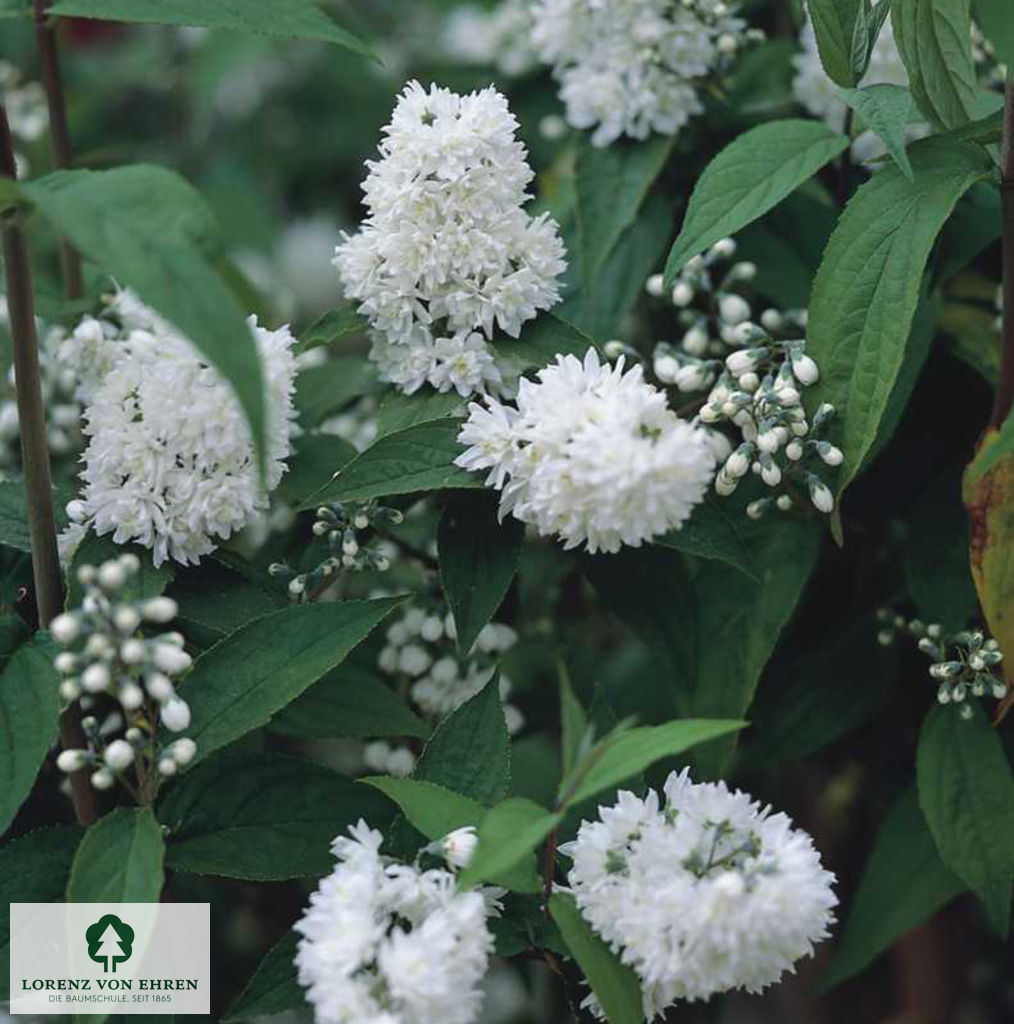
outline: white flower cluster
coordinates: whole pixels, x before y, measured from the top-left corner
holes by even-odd
[[[538,58],[533,46],[531,36],[533,25],[529,0],[503,0],[490,9],[471,4],[456,6],[447,18],[443,28],[443,48],[451,60],[477,66],[494,68],[501,74],[512,77],[524,75],[537,66]]]
[[[525,147],[514,137],[518,124],[503,96],[491,87],[463,97],[433,85],[428,92],[412,81],[401,95],[380,147],[380,160],[370,162],[364,190],[369,215],[360,231],[339,245],[334,259],[347,295],[356,300],[373,327],[372,358],[378,363],[382,377],[410,394],[428,383],[439,391],[457,390],[462,396],[488,391],[499,393],[510,389],[512,372],[488,342],[497,330],[517,338],[524,323],[559,302],[558,278],[566,266],[556,223],[546,214],[533,218],[524,209],[533,173],[527,163]]]
[[[310,897],[310,907],[294,928],[300,935],[295,965],[318,1024],[472,1024],[480,1010],[482,983],[494,945],[486,918],[497,910],[495,900],[480,891],[457,892],[455,873],[444,869],[426,870],[393,862],[379,853],[383,837],[361,821],[349,830],[351,838],[338,837],[331,846],[339,864]]]
[[[572,355],[557,357],[557,361],[539,372],[537,381],[521,380],[516,409],[489,397],[485,406],[474,402],[457,440],[469,448],[455,462],[467,470],[490,470],[486,484],[501,491],[500,513],[535,525],[541,535],[560,535],[568,549],[584,544],[589,552],[616,552],[624,544],[634,546],[681,526],[704,496],[714,474],[715,456],[707,432],[680,419],[668,406],[664,392],[645,382],[640,365],[625,370],[622,357],[615,366],[601,363],[595,350],[589,350],[583,361]]]
[[[170,776],[193,759],[197,749],[193,741],[183,737],[160,750],[154,725],[159,719],[169,732],[179,733],[190,727],[190,707],[176,692],[173,682],[191,666],[191,658],[183,649],[183,636],[172,631],[148,638],[141,634],[142,625],[165,625],[177,615],[176,603],[165,596],[136,601],[123,596],[140,569],[140,559],[129,553],[95,566],[81,564],[76,575],[84,591],[80,608],[57,616],[50,624],[50,634],[65,649],[55,658],[55,666],[62,676],[60,695],[67,702],[78,700],[89,706],[100,696],[109,696],[119,703],[123,715],[111,719],[113,728],[89,729],[89,750],[65,749],[58,758],[58,766],[67,773],[93,767],[91,782],[96,789],[108,789],[129,769],[137,767],[139,774],[153,768],[160,776]],[[107,734],[122,724],[124,718],[129,725],[123,737],[107,742]]]
[[[605,147],[624,135],[643,140],[653,133],[674,135],[703,108],[697,91],[702,80],[717,73],[755,33],[745,31],[745,23],[735,15],[736,4],[715,0],[553,0],[536,0],[533,9],[535,24],[533,38],[542,61],[554,67],[569,124],[578,129],[595,128],[592,143]]]
[[[974,712],[966,699],[969,695],[976,698],[991,697],[999,701],[1007,696],[1008,688],[1004,680],[992,670],[1004,660],[998,641],[977,630],[963,630],[953,635],[947,635],[939,623],[924,624],[920,619],[908,620],[886,608],[878,610],[878,618],[881,624],[878,640],[884,646],[892,645],[897,634],[902,633],[916,640],[919,650],[933,661],[927,673],[937,686],[937,700],[941,705],[953,704],[960,707],[960,716],[966,720],[972,718]]]
[[[0,95],[13,138],[21,142],[31,143],[40,139],[46,131],[49,123],[48,110],[43,85],[38,82],[24,82],[17,67],[8,61],[0,60]],[[25,177],[29,170],[28,162],[19,152],[15,156],[19,177]]]
[[[775,982],[802,957],[812,954],[814,944],[827,937],[837,900],[831,888],[835,877],[824,870],[809,835],[793,827],[789,817],[754,802],[744,792],[730,792],[724,783],[693,784],[686,770],[670,775],[664,787],[664,804],[653,790],[643,799],[622,791],[615,806],[599,810],[599,821],[582,823],[575,840],[560,849],[574,860],[568,880],[583,916],[642,981],[645,1018],[655,1020],[678,1000],[703,1000],[738,987],[756,993]]]
[[[136,542],[152,550],[156,567],[171,557],[184,564],[195,563],[268,506],[267,493],[276,487],[285,471],[294,419],[294,339],[288,329],[265,330],[252,317],[248,322],[259,352],[265,384],[267,460],[262,488],[248,426],[233,392],[217,371],[206,363],[191,343],[129,293],[120,293],[114,307],[123,331],[110,341],[107,326],[91,320],[73,337],[80,345],[83,332],[112,366],[90,394],[85,417],[88,442],[83,458],[81,501],[73,503],[68,547],[92,527],[99,536],[112,532],[115,543]]]

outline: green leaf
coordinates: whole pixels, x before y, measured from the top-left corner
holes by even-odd
[[[455,621],[458,650],[467,656],[483,627],[489,623],[500,606],[517,572],[524,535],[524,525],[512,516],[500,523],[498,517],[498,496],[491,491],[452,493],[441,517],[437,538],[441,585]]]
[[[434,783],[471,798],[486,806],[492,806],[506,795],[510,780],[510,748],[507,728],[499,691],[499,676],[496,672],[489,683],[476,695],[445,718],[440,724],[424,749],[413,774],[415,780]]]
[[[75,854],[65,895],[69,902],[156,902],[162,891],[164,847],[162,831],[149,807],[115,809],[89,828]]]
[[[905,146],[905,129],[917,113],[910,91],[901,86],[886,84],[876,84],[859,89],[842,89],[841,94],[844,101],[861,117],[863,121],[884,143],[887,150],[907,178],[914,181],[914,175]]]
[[[382,437],[402,431],[419,424],[462,415],[466,402],[456,392],[440,393],[428,388],[409,395],[394,390],[385,397],[377,413],[378,436]]]
[[[298,411],[301,425],[307,429],[315,428],[326,418],[339,412],[354,400],[378,390],[379,382],[374,364],[359,357],[349,356],[330,357],[323,365],[309,367],[300,371],[296,379],[295,405]]]
[[[555,361],[557,355],[574,355],[581,359],[589,349],[596,347],[593,339],[581,329],[555,313],[544,313],[525,325],[518,338],[496,338],[494,345],[499,354],[519,361],[523,369],[543,367]]]
[[[695,508],[690,518],[680,529],[665,535],[654,542],[658,545],[675,549],[694,556],[721,561],[736,568],[747,575],[756,578],[752,567],[753,555],[744,540],[735,518],[736,514],[723,507],[721,499],[709,493],[700,505]]]
[[[1014,25],[1008,0],[973,0],[976,19],[987,38],[993,44],[999,63],[1009,66],[1014,66]]]
[[[361,818],[378,828],[390,822],[389,806],[383,799],[346,777],[310,761],[261,751],[212,758],[174,784],[159,807],[158,818],[170,831],[165,863],[169,868],[199,874],[264,881],[327,874],[333,866],[329,843]]]
[[[218,0],[210,4],[203,0],[58,0],[48,9],[51,15],[73,16],[122,22],[218,28],[284,37],[323,41],[339,45],[362,55],[374,56],[373,50],[365,43],[335,23],[310,0]]]
[[[688,260],[719,240],[736,232],[764,215],[810,178],[823,166],[846,149],[849,143],[847,138],[818,121],[789,119],[766,123],[741,134],[711,161],[700,176],[692,194],[682,229],[669,255],[665,270],[666,286],[671,288],[678,273]]]
[[[59,717],[59,676],[53,667],[52,659],[57,650],[46,634],[40,633],[17,649],[0,677],[0,835],[7,830],[21,805],[31,791],[40,768],[56,736]]]
[[[561,801],[567,806],[573,806],[636,775],[658,760],[679,754],[695,746],[738,731],[745,727],[746,723],[737,721],[679,720],[656,726],[648,726],[627,730],[603,742],[599,750],[594,750],[589,756],[590,768],[572,784],[572,791],[561,793]]]
[[[549,899],[549,910],[575,960],[582,970],[610,1024],[643,1024],[642,999],[640,982],[632,970],[621,963],[608,947],[593,931],[581,915],[574,898],[570,894],[556,893]]]
[[[961,127],[981,114],[976,72],[971,51],[971,0],[893,0],[891,15],[895,39],[909,75],[911,92],[923,113],[933,126],[942,131]]]
[[[31,0],[0,0],[0,19],[31,16],[32,8]]]
[[[941,861],[925,823],[913,786],[898,799],[879,831],[847,915],[841,939],[821,984],[821,989],[826,991],[861,971],[903,935],[929,918],[964,889],[964,885]]]
[[[585,138],[579,145],[575,169],[576,209],[582,282],[588,287],[593,286],[599,269],[623,234],[637,219],[638,212],[673,150],[673,137],[664,135],[655,135],[643,142],[625,141],[606,147],[597,147]]]
[[[30,639],[31,635],[23,620],[17,615],[0,615],[0,672],[6,668],[16,651],[26,642]]]
[[[84,589],[77,576],[78,567],[86,564],[96,566],[127,553],[134,554],[139,560],[141,567],[138,573],[131,578],[123,592],[125,600],[143,600],[161,595],[172,581],[176,568],[172,561],[167,561],[157,568],[153,564],[151,551],[136,544],[118,544],[113,541],[111,533],[100,538],[90,531],[81,542],[73,556],[69,573],[65,606],[70,609],[80,607],[84,594]]]
[[[73,858],[85,829],[77,826],[58,826],[38,830],[17,838],[0,848],[0,903],[26,902],[43,903],[62,901]],[[0,915],[0,1000],[9,1000],[9,976],[10,926],[9,915]]]
[[[562,776],[567,777],[587,751],[583,749],[592,737],[589,731],[589,721],[584,709],[574,692],[568,676],[561,663],[561,676],[559,684],[560,698],[562,745]]]
[[[814,26],[821,62],[827,75],[838,85],[845,88],[855,86],[859,79],[855,66],[854,55],[857,23],[865,7],[865,0],[809,0],[807,7]]]
[[[297,980],[297,971],[294,961],[296,955],[299,936],[290,930],[270,949],[243,990],[222,1018],[223,1024],[228,1024],[254,1017],[263,1017],[306,1007],[303,991]]]
[[[367,601],[330,602],[289,607],[247,623],[199,657],[179,688],[180,696],[190,704],[193,723],[186,734],[196,742],[199,759],[269,721],[271,717],[336,666],[402,601],[398,598]]]
[[[270,731],[289,736],[330,738],[410,736],[425,739],[429,736],[430,729],[382,679],[354,664],[346,663],[329,673],[274,717],[269,724]]]
[[[1014,879],[1014,779],[1000,740],[977,701],[969,702],[974,714],[970,720],[962,720],[957,708],[937,706],[926,716],[921,729],[917,754],[917,777],[920,803],[941,858],[982,900],[997,931],[1006,938],[1009,930],[1011,896]]]
[[[356,311],[354,304],[348,303],[322,315],[299,335],[298,351],[302,353],[318,347],[329,346],[346,338],[365,335],[369,328],[369,322]]]
[[[469,864],[459,877],[459,886],[466,888],[488,881],[495,882],[511,872],[519,873],[519,869],[526,868],[518,891],[533,893],[539,892],[541,887],[532,852],[559,824],[563,817],[562,813],[552,813],[527,798],[513,797],[499,804],[484,815],[478,827],[478,845]]]
[[[276,492],[281,499],[295,505],[299,504],[311,494],[319,490],[331,480],[336,472],[357,455],[356,449],[341,437],[325,434],[305,434],[296,438],[293,444],[293,452],[288,461],[289,467]]]
[[[138,165],[103,171],[58,171],[21,188],[43,215],[85,255],[124,286],[129,287],[186,335],[231,385],[248,420],[257,450],[263,452],[265,423],[264,384],[256,342],[243,314],[227,288],[209,265],[199,246],[211,231],[211,214],[198,192],[172,171],[153,166]]]
[[[31,554],[31,545],[27,513],[27,499],[23,482],[19,480],[0,480],[0,544]],[[54,489],[54,503],[59,526],[66,523],[63,506],[66,497]]]
[[[313,508],[322,503],[334,501],[364,501],[375,498],[433,490],[479,488],[483,486],[482,475],[471,473],[454,465],[454,461],[465,449],[456,441],[463,422],[458,419],[442,419],[423,423],[381,438],[340,470],[332,481],[304,503],[303,508]]]
[[[831,402],[838,411],[845,465],[838,482],[839,493],[853,479],[874,441],[901,366],[920,292],[923,274],[934,240],[962,194],[991,172],[986,154],[973,145],[931,137],[909,148],[916,181],[909,181],[895,165],[884,167],[856,192],[830,240],[815,282],[809,315],[808,351],[820,366],[821,379],[811,392],[813,403]]]

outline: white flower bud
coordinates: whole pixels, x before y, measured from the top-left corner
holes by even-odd
[[[795,388],[789,387],[783,387],[776,390],[779,404],[784,407],[791,407],[799,404],[801,396]]]
[[[178,766],[183,767],[189,764],[195,757],[197,750],[197,745],[191,738],[182,738],[175,741],[168,747],[167,752],[169,756],[173,759]]]
[[[137,555],[128,552],[119,556],[118,560],[125,573],[131,576],[140,571],[141,563]]]
[[[995,699],[1003,699],[1007,694],[1007,687],[1002,683],[996,680],[992,685],[991,689],[992,695]]]
[[[386,771],[394,777],[407,777],[413,771],[415,764],[415,757],[408,748],[402,747],[391,751],[386,763]]]
[[[688,283],[684,281],[680,281],[674,287],[671,294],[671,298],[673,305],[681,308],[689,305],[693,300],[695,292],[692,286]]]
[[[804,448],[801,442],[792,439],[786,447],[785,452],[788,459],[792,461],[798,461],[804,456]]]
[[[839,448],[826,442],[822,442],[818,444],[818,452],[822,460],[828,465],[834,467],[841,465],[843,461],[843,453]]]
[[[775,429],[768,429],[759,433],[756,443],[761,452],[772,454],[777,452],[780,446],[780,442],[779,435]]]
[[[701,325],[697,324],[689,328],[684,334],[682,340],[682,347],[687,354],[698,357],[703,356],[707,351],[709,343],[709,337],[707,332]]]
[[[81,695],[81,689],[76,679],[65,679],[60,685],[59,692],[62,699],[68,702],[75,700]]]
[[[385,555],[381,555],[377,557],[376,556],[374,564],[377,571],[382,572],[386,572],[390,567],[391,563],[389,558]]]
[[[132,746],[124,740],[118,739],[110,743],[105,749],[103,759],[107,767],[116,772],[124,770],[134,763],[135,753]]]
[[[418,676],[424,673],[432,663],[432,659],[425,649],[416,644],[409,644],[400,650],[398,667],[401,672],[411,676]]]
[[[751,310],[749,303],[739,295],[731,294],[722,297],[719,302],[719,315],[726,325],[735,326],[750,318]]]
[[[444,633],[443,620],[438,616],[428,616],[420,628],[420,636],[428,642],[432,643],[441,639]]]
[[[78,660],[76,656],[70,652],[64,651],[57,655],[54,661],[54,668],[63,675],[68,675],[73,673],[76,669],[78,664]]]
[[[104,590],[108,592],[116,591],[123,587],[126,581],[127,575],[123,568],[118,561],[111,560],[104,563],[99,567],[97,579],[100,586]]]
[[[735,255],[737,249],[737,245],[734,239],[727,237],[715,243],[711,251],[715,256],[725,258],[730,258]]]
[[[168,701],[174,695],[174,690],[171,681],[164,675],[160,673],[152,673],[147,676],[145,684],[147,691],[152,698],[160,703]]]
[[[142,744],[144,739],[144,735],[141,729],[137,727],[131,727],[126,730],[125,735],[125,739],[130,743],[135,746]]]
[[[736,36],[730,33],[723,33],[718,37],[716,46],[719,52],[725,55],[729,55],[734,54],[737,50],[739,45]]]
[[[723,469],[715,476],[715,489],[718,494],[722,496],[730,496],[736,489],[739,482],[739,478],[730,477]]]
[[[158,770],[160,775],[166,778],[174,776],[177,772],[178,766],[175,760],[170,757],[162,757],[158,763]]]
[[[757,268],[756,264],[750,261],[743,261],[736,264],[732,269],[732,275],[736,278],[743,281],[749,281],[755,279],[757,272]]]
[[[59,770],[65,773],[71,773],[80,770],[91,761],[91,755],[88,751],[79,749],[68,749],[61,752],[57,759],[57,766]]]
[[[781,511],[786,512],[792,509],[794,503],[792,497],[787,494],[781,494],[776,500],[777,508]]]
[[[834,510],[835,504],[834,496],[828,487],[815,476],[811,475],[808,481],[808,487],[811,500],[817,510],[828,515]]]
[[[739,387],[744,391],[751,394],[756,391],[760,384],[760,379],[757,373],[749,371],[739,376],[738,381]]]
[[[192,662],[190,655],[171,644],[159,643],[154,646],[152,657],[154,665],[161,671],[170,676],[177,675],[185,671],[191,666]]]
[[[191,720],[190,708],[187,703],[178,697],[173,697],[162,706],[160,716],[162,722],[170,732],[181,732],[189,727]]]
[[[962,720],[970,720],[973,716],[973,708],[969,705],[965,705],[960,710],[959,714]]]
[[[664,291],[664,275],[660,274],[654,274],[647,279],[646,286],[646,292],[651,296],[656,298],[661,297]]]
[[[753,520],[758,520],[762,517],[767,506],[767,501],[763,498],[749,503],[745,510],[748,517]]]
[[[673,357],[669,355],[662,355],[655,358],[653,367],[655,375],[663,384],[670,384],[674,383],[680,368],[679,362]]]
[[[771,487],[777,486],[781,483],[782,477],[781,471],[777,464],[769,456],[760,462],[761,467],[760,474],[765,484]]]
[[[687,392],[701,390],[708,384],[711,374],[703,364],[696,363],[682,366],[676,374],[674,382],[677,388],[681,391]]]
[[[135,683],[128,681],[120,686],[119,690],[117,695],[120,703],[126,711],[130,711],[137,710],[143,704],[144,696],[142,689]]]
[[[84,586],[89,586],[93,584],[97,577],[97,570],[95,566],[88,564],[82,564],[78,569],[76,574],[79,582]]]
[[[49,630],[54,639],[59,643],[65,646],[74,642],[80,634],[80,625],[77,617],[72,614],[65,613],[57,616],[50,623]]]
[[[305,578],[301,576],[297,576],[290,581],[288,585],[288,592],[295,597],[301,596],[305,592],[306,586]]]
[[[146,653],[146,648],[143,641],[137,638],[133,638],[125,641],[121,644],[119,653],[121,661],[127,665],[136,665],[140,664],[144,661]]]
[[[111,677],[107,665],[97,663],[89,666],[82,675],[81,680],[82,688],[89,693],[96,693],[104,691],[110,685]]]
[[[142,614],[147,621],[158,623],[167,623],[176,617],[178,610],[177,603],[169,597],[161,596],[146,601],[142,608]]]
[[[122,606],[116,609],[113,619],[114,624],[119,632],[125,635],[131,634],[139,627],[141,620],[140,614],[133,606]]]
[[[792,355],[792,371],[801,384],[808,386],[816,383],[819,378],[819,369],[815,361],[804,353],[795,350]]]
[[[103,791],[111,788],[115,782],[115,777],[109,769],[102,767],[95,772],[90,776],[91,785],[97,790]]]
[[[66,507],[66,512],[68,519],[72,522],[79,523],[83,522],[87,517],[87,509],[85,505],[82,501],[76,499],[69,502]]]
[[[439,844],[444,858],[450,866],[459,869],[467,867],[471,861],[478,843],[477,833],[475,827],[469,826],[455,830],[443,837]]]
[[[714,405],[709,403],[702,408],[699,414],[701,421],[705,423],[714,423],[722,420],[722,407],[719,405]]]
[[[312,533],[317,537],[323,537],[329,533],[333,529],[332,524],[324,521],[316,521],[312,527]]]
[[[724,472],[730,476],[736,478],[744,477],[749,470],[754,452],[753,446],[749,444],[741,444],[727,460],[724,467]]]
[[[947,684],[943,684],[938,688],[937,695],[938,704],[947,705],[951,700],[951,687]]]
[[[768,309],[762,312],[760,319],[761,325],[768,331],[773,333],[779,331],[783,325],[783,317],[776,309]]]

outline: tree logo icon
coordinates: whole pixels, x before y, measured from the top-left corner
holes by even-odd
[[[132,954],[132,944],[134,937],[134,930],[114,914],[106,914],[88,928],[85,935],[88,946],[88,955],[93,961],[103,964],[105,972],[115,973],[117,964],[127,961]]]

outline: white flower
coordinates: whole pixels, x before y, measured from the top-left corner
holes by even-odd
[[[379,853],[383,836],[361,822],[349,830],[351,838],[337,837],[332,847],[339,864],[310,897],[310,907],[294,929],[301,935],[295,960],[299,982],[304,987],[318,1024],[470,1024],[476,1019],[482,998],[480,987],[494,943],[486,922],[491,909],[482,891],[457,892],[454,873],[446,870],[421,871],[418,867],[395,864]]]
[[[537,59],[531,40],[532,19],[527,0],[504,0],[489,10],[469,3],[455,7],[444,23],[442,45],[448,57],[457,62],[496,68],[502,74],[513,77],[523,75],[536,65]]]
[[[823,869],[810,836],[793,827],[789,817],[754,802],[744,792],[730,792],[724,783],[694,784],[686,771],[671,774],[664,787],[664,808],[653,790],[643,799],[622,791],[614,807],[600,808],[598,822],[582,822],[576,840],[561,849],[574,860],[568,879],[584,918],[637,973],[642,983],[645,1016],[652,1021],[679,999],[698,1000],[739,987],[757,993],[777,980],[828,934],[837,900],[831,888],[835,877]]]
[[[556,223],[545,214],[533,218],[523,209],[533,174],[527,163],[525,147],[514,137],[518,126],[505,98],[492,87],[463,97],[435,86],[428,91],[411,81],[402,94],[363,187],[368,215],[360,231],[339,244],[334,261],[346,292],[373,327],[372,357],[379,365],[382,377],[409,394],[428,384],[443,392],[455,389],[464,396],[487,391],[503,393],[513,372],[488,344],[498,330],[517,338],[524,323],[560,301],[557,279],[566,266]]]
[[[486,483],[501,491],[500,513],[535,525],[542,535],[560,535],[568,549],[584,544],[590,552],[617,552],[622,544],[637,546],[653,537],[680,527],[703,497],[714,473],[715,461],[704,431],[680,419],[668,407],[664,393],[644,381],[640,366],[624,371],[622,358],[615,366],[601,364],[594,349],[582,361],[574,356],[557,356],[557,361],[539,372],[537,381],[521,380],[516,410],[489,398],[485,408],[475,402],[457,440],[470,447],[455,462],[468,470],[490,470]]]
[[[265,381],[267,453],[265,489],[261,486],[249,429],[233,392],[215,369],[207,365],[192,344],[128,293],[120,293],[116,307],[127,333],[116,344],[116,361],[92,397],[86,413],[88,445],[83,457],[81,512],[98,535],[112,533],[115,543],[136,542],[152,550],[156,567],[171,557],[184,564],[197,562],[268,506],[267,493],[277,486],[285,470],[293,424],[294,339],[286,327],[272,332],[248,321],[259,352]],[[98,332],[89,326],[89,338],[98,339]]]
[[[440,841],[440,848],[443,855],[448,864],[455,868],[464,868],[468,866],[473,856],[478,843],[476,827],[469,826],[454,830],[443,837]]]
[[[644,140],[653,132],[674,135],[703,108],[696,92],[696,81],[716,71],[721,58],[718,37],[727,36],[736,44],[745,24],[727,12],[732,5],[719,0],[693,0],[689,4],[667,0],[536,0],[533,8],[534,26],[533,39],[542,61],[553,66],[570,124],[577,129],[596,128],[591,140],[598,146],[608,145],[623,135]]]

